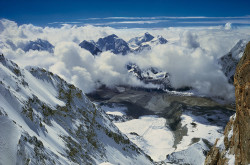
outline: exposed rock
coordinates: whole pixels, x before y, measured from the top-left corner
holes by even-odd
[[[114,53],[115,54],[120,54],[125,55],[130,52],[130,49],[126,41],[125,41],[114,34],[108,36],[107,37],[101,38],[96,42],[96,45],[99,50],[104,51],[110,51]]]
[[[54,46],[46,40],[38,39],[34,41],[29,41],[22,49],[26,52],[30,50],[46,51],[51,52],[49,53],[53,53]]]
[[[85,49],[89,51],[92,55],[96,55],[102,52],[102,51],[97,48],[94,42],[95,41],[90,41],[90,42],[85,40],[83,41],[79,44],[80,47]]]
[[[250,41],[246,47],[244,54],[237,66],[236,71],[234,78],[235,91],[236,101],[236,115],[231,118],[225,129],[224,136],[219,139],[212,148],[207,156],[206,161],[205,159],[205,164],[209,165],[220,164],[250,164],[250,98],[248,95],[250,91]]]

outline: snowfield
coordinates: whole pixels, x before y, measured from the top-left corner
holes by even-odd
[[[17,148],[18,140],[20,137],[20,133],[14,122],[9,119],[9,118],[4,116],[0,116],[0,164],[5,165],[12,165],[17,164],[17,157],[16,159],[17,152]]]
[[[166,120],[167,119],[156,117],[158,116],[143,116],[138,119],[135,119],[128,121],[120,123],[115,123],[116,126],[124,133],[128,136],[130,140],[136,144],[139,147],[146,153],[151,156],[151,158],[155,161],[162,161],[166,159],[166,155],[173,152],[175,150],[172,148],[174,140],[174,137],[170,130],[165,126]]]
[[[129,139],[133,142],[147,154],[156,162],[163,162],[166,164],[184,164],[186,163],[194,165],[200,165],[204,163],[206,155],[210,148],[214,143],[216,139],[223,136],[223,128],[222,123],[218,124],[212,122],[221,120],[226,121],[228,116],[219,110],[215,110],[207,111],[210,113],[199,114],[195,114],[199,111],[197,109],[192,111],[193,110],[183,112],[180,117],[181,121],[181,127],[187,132],[183,134],[181,140],[175,145],[175,133],[170,128],[168,124],[167,119],[154,115],[150,115],[142,116],[137,119],[129,119],[129,118],[125,120],[113,121],[122,133],[126,134]],[[113,104],[113,106],[102,106],[107,113],[112,112],[116,112],[110,114],[112,118],[116,113],[117,115],[124,118],[126,117],[126,108],[120,105],[120,106]],[[202,112],[202,110],[198,112]],[[122,116],[120,116],[121,112]]]

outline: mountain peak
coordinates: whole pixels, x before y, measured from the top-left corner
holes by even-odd
[[[147,32],[144,34],[145,43],[146,42],[150,41],[155,37],[153,36]]]
[[[107,36],[103,38],[98,39],[97,43],[96,41],[96,46],[102,51],[110,51],[114,53],[115,54],[119,54],[126,55],[130,50],[130,49],[127,42],[117,36],[118,35],[113,34],[108,36]]]
[[[79,45],[80,47],[85,49],[89,51],[92,55],[96,55],[102,52],[102,51],[97,48],[97,46],[96,46],[94,41],[87,41],[86,40],[82,41]]]
[[[51,43],[46,40],[45,40],[38,38],[37,40],[33,41],[29,41],[23,48],[24,51],[26,52],[30,50],[46,51],[50,52],[51,54],[53,51],[54,47]]]
[[[154,36],[153,36],[147,32],[142,35],[143,36],[133,38],[129,40],[129,42],[130,44],[139,46],[140,45],[143,43],[148,42],[154,39]]]
[[[114,34],[110,34],[112,35],[109,35],[103,38],[118,38],[118,36]]]

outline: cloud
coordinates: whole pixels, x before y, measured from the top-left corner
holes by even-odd
[[[156,17],[111,17],[97,18],[77,19],[76,21],[64,22],[53,22],[48,24],[51,25],[64,25],[68,24],[80,26],[86,25],[103,26],[113,26],[113,27],[121,25],[125,27],[143,27],[140,25],[145,24],[147,24],[147,26],[151,26],[153,28],[157,26],[158,27],[169,27],[174,26],[174,27],[178,26],[182,27],[183,25],[188,26],[200,25],[207,26],[213,26],[217,25],[224,26],[225,23],[230,22],[231,22],[240,26],[244,25],[248,25],[250,24],[249,20],[250,16],[225,17],[216,17],[196,16],[176,17],[158,16]]]
[[[168,22],[168,20],[145,20],[143,21],[121,21],[113,22],[97,23],[88,23],[91,25],[100,26],[107,25],[105,26],[110,25],[125,24],[155,24],[163,22]]]
[[[6,57],[10,58],[20,65],[25,66],[34,65],[46,68],[62,77],[80,88],[85,92],[92,92],[103,84],[111,88],[118,85],[142,86],[147,88],[156,86],[149,84],[145,84],[127,72],[126,64],[131,63],[136,63],[141,68],[156,67],[162,70],[170,73],[172,85],[177,88],[185,86],[191,86],[200,94],[208,96],[218,96],[222,97],[233,98],[234,92],[233,86],[227,83],[227,80],[221,71],[217,63],[217,59],[228,52],[236,44],[239,39],[246,39],[250,40],[250,33],[249,28],[240,28],[228,31],[223,28],[197,27],[182,27],[154,29],[116,29],[109,27],[81,26],[66,25],[59,27],[40,27],[32,25],[22,25],[18,26],[15,22],[7,20],[0,20],[0,53],[4,53]],[[99,55],[94,57],[87,51],[77,45],[84,40],[99,40],[97,39],[114,33],[127,41],[133,37],[139,36],[146,32],[148,32],[154,36],[161,35],[169,41],[167,44],[154,46],[152,50],[135,55],[131,54],[124,56],[114,54],[110,52],[104,52]],[[35,40],[39,38],[47,40],[55,46],[53,54],[45,51],[32,51],[25,52],[19,47],[31,40]]]
[[[160,16],[156,17],[112,17],[98,18],[94,18],[80,19],[77,20],[81,20],[113,20],[111,19],[116,20],[123,20],[121,19],[130,20],[146,20],[163,19],[245,19],[250,18],[250,16],[245,16],[229,17],[213,17],[197,16],[193,16],[177,17],[171,17],[163,16]]]
[[[193,34],[189,31],[184,31],[181,35],[181,43],[183,47],[192,48],[196,48],[200,47],[200,46],[197,40],[198,36],[195,34]]]
[[[225,24],[225,30],[231,30],[232,28],[232,24],[233,23],[229,22]]]

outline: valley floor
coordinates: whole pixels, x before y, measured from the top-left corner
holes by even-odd
[[[223,105],[211,99],[181,92],[171,92],[149,91],[130,89],[120,92],[108,89],[103,89],[89,95],[90,99],[91,99],[108,114],[113,123],[134,143],[153,159],[156,163],[173,164],[181,164],[185,163],[198,165],[203,164],[207,153],[217,138],[222,137],[224,128],[230,117],[234,112],[232,105]]]

